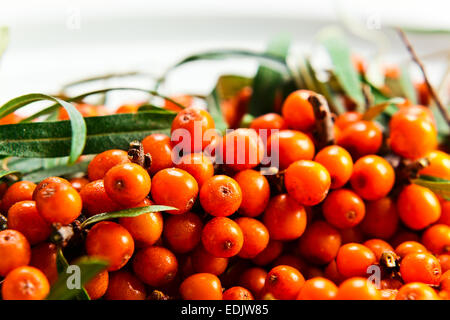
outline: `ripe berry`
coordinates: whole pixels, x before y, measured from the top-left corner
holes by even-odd
[[[344,148],[337,146],[328,146],[321,150],[316,156],[314,160],[315,161],[321,164],[326,168],[330,175],[331,181],[331,186],[330,188],[334,189],[339,188],[345,185],[349,180],[352,174],[353,166],[352,159],[350,155]]]
[[[275,299],[284,300],[293,300],[296,298],[305,282],[303,275],[296,269],[289,266],[280,265],[275,267],[268,272],[265,283],[264,290],[263,288],[265,294],[270,293]]]
[[[84,286],[91,300],[95,300],[99,299],[106,293],[108,286],[109,280],[109,276],[108,271],[104,270],[105,271],[100,272],[87,283]]]
[[[420,243],[415,241],[405,241],[400,244],[395,248],[395,252],[400,258],[404,258],[407,255],[411,253],[427,253],[427,249]]]
[[[187,107],[191,107],[193,105],[194,99],[192,96],[188,95],[176,95],[174,96],[170,96],[170,99],[178,103],[187,108]],[[176,112],[183,110],[183,108],[182,108],[171,101],[170,101],[166,99],[165,98],[163,108],[167,110],[170,110]]]
[[[89,164],[87,171],[89,180],[94,181],[94,180],[103,179],[107,172],[112,168],[117,165],[131,162],[130,161],[127,152],[122,150],[112,149],[113,150],[108,150],[101,153],[95,156]]]
[[[39,270],[35,268],[27,266],[22,266],[16,268],[9,273],[8,274],[5,279],[2,286],[2,296],[4,300],[42,300],[46,298],[50,290],[49,282],[43,273]]]
[[[416,282],[412,282],[404,285],[399,290],[396,296],[396,300],[440,300],[434,289],[423,283]]]
[[[243,287],[248,289],[252,293],[254,297],[259,298],[262,291],[264,287],[266,276],[267,278],[267,273],[264,269],[255,267],[245,270],[240,276],[238,284]]]
[[[340,129],[343,130],[347,128],[348,126],[361,120],[362,120],[362,114],[358,112],[350,111],[349,112],[345,112],[341,114],[337,117],[335,121],[335,125]]]
[[[222,288],[220,280],[215,275],[207,273],[197,273],[185,279],[180,286],[180,293],[183,300],[222,300]]]
[[[242,192],[240,186],[234,179],[224,175],[216,175],[206,181],[200,191],[200,202],[204,210],[211,215],[219,217],[228,216],[237,211],[241,204],[242,200]]]
[[[402,278],[406,283],[413,282],[421,282],[427,284],[439,284],[441,273],[441,268],[438,260],[433,255],[426,253],[410,253],[404,257],[401,261],[400,266],[400,271]]]
[[[386,239],[384,240],[391,238],[395,233],[397,229],[399,219],[395,203],[390,197],[385,197],[380,199],[366,202],[366,213],[364,218],[360,225],[363,232],[366,236],[375,238]]]
[[[228,258],[217,257],[213,255],[204,249],[201,243],[193,252],[191,256],[191,261],[193,269],[197,273],[210,273],[218,276],[224,273],[228,265]]]
[[[176,167],[183,170],[187,172],[193,176],[197,182],[199,187],[200,187],[210,178],[214,175],[214,169],[213,164],[209,157],[206,156],[202,153],[192,153],[182,157],[176,165]]]
[[[151,156],[151,165],[149,169],[148,169],[150,174],[153,175],[157,172],[163,169],[168,168],[173,166],[172,157],[172,146],[171,142],[170,137],[164,134],[159,133],[155,133],[146,137],[142,140],[142,144],[144,149],[145,154],[149,153]]]
[[[275,240],[270,240],[266,248],[254,258],[252,260],[253,263],[259,266],[263,266],[267,265],[273,261],[280,255],[283,250],[283,242]]]
[[[270,196],[270,187],[266,178],[260,173],[254,170],[242,170],[234,176],[235,181],[239,184],[242,194],[242,201],[238,211],[242,215],[250,217],[256,217],[262,213],[268,204]]]
[[[55,177],[50,177],[46,178],[39,183],[34,190],[33,193],[32,199],[35,200],[36,200],[36,196],[38,192],[46,187],[51,183],[61,184],[65,184],[69,186],[72,186],[72,184],[67,180],[63,178],[53,176]]]
[[[422,236],[422,242],[427,249],[432,253],[436,255],[446,253],[450,253],[450,227],[446,225],[442,224],[436,224],[426,229]]]
[[[342,246],[339,250],[336,259],[337,267],[340,274],[347,278],[354,277],[363,276],[367,276],[367,268],[372,265],[376,262],[376,258],[374,254],[370,249],[363,245],[356,243],[349,243]]]
[[[367,279],[359,277],[354,277],[344,281],[338,288],[338,293],[336,297],[337,300],[381,300],[381,295],[373,283],[369,282]]]
[[[283,104],[282,109],[282,114],[285,121],[288,127],[305,132],[311,131],[314,127],[316,122],[313,109],[311,104],[309,103],[308,98],[313,92],[306,90],[298,90],[291,93],[286,99]]]
[[[255,219],[246,217],[236,218],[235,222],[238,224],[242,231],[244,240],[242,248],[239,253],[239,257],[248,259],[254,257],[264,250],[267,246],[269,241],[269,232],[265,225],[259,221]]]
[[[6,214],[11,206],[17,202],[22,201],[29,200],[33,200],[33,193],[37,185],[28,181],[18,181],[10,186],[7,190],[2,199],[0,206],[1,210],[0,211]]]
[[[0,276],[5,276],[12,270],[18,267],[27,265],[30,261],[31,254],[30,247],[29,243],[23,234],[18,231],[14,230],[5,230],[0,232],[0,255],[3,259],[0,259]]]
[[[381,146],[382,142],[382,133],[378,126],[374,122],[362,120],[347,126],[339,135],[337,144],[344,148],[356,159],[366,155],[377,153]]]
[[[131,272],[121,270],[116,272],[110,273],[109,280],[108,288],[105,295],[106,300],[146,300],[146,289],[144,284],[135,276]]]
[[[371,239],[364,242],[363,245],[370,249],[374,254],[377,262],[379,262],[381,257],[383,253],[388,252],[394,252],[394,250],[390,244],[383,240],[379,239]]]
[[[337,296],[338,290],[337,286],[331,281],[325,278],[320,277],[316,277],[306,281],[300,291],[297,297],[297,300],[333,300]]]
[[[260,131],[261,129],[265,129],[267,139],[274,132],[278,130],[282,130],[287,128],[285,121],[279,114],[273,113],[267,113],[256,118],[250,123],[250,128],[253,129],[261,136]]]
[[[430,151],[425,157],[430,161],[428,166],[419,171],[419,174],[424,175],[434,176],[440,178],[450,180],[450,155],[444,152],[437,150]]]
[[[230,257],[238,254],[243,245],[243,234],[241,229],[237,223],[230,219],[225,217],[216,217],[209,221],[202,230],[202,242],[205,249],[210,253],[218,257]]]
[[[339,189],[331,192],[325,200],[322,207],[323,213],[326,220],[332,225],[337,228],[343,229],[346,228],[351,228],[359,224],[365,216],[365,205],[361,198],[354,192],[348,189]]]
[[[57,257],[57,249],[56,245],[52,243],[45,242],[33,247],[31,251],[31,260],[29,264],[34,267],[42,271],[47,278],[50,284],[54,284],[58,278],[58,274],[56,261]]]
[[[79,178],[74,178],[69,181],[72,187],[79,192],[80,192],[83,187],[89,183],[89,180],[83,177]]]
[[[172,215],[167,218],[164,223],[164,228],[163,230],[164,238],[172,250],[177,253],[185,253],[194,249],[200,241],[203,227],[203,223],[197,214],[189,212],[181,215]]]
[[[96,180],[89,183],[84,186],[79,193],[81,197],[84,211],[88,216],[90,216],[105,212],[120,211],[121,207],[118,203],[114,202],[108,195],[105,189],[104,182],[101,178],[100,180]]]
[[[250,291],[245,288],[237,286],[230,288],[223,292],[223,300],[254,300],[253,296]]]

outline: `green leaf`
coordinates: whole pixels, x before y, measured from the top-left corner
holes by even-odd
[[[258,116],[267,113],[272,112],[274,108],[277,95],[282,93],[282,88],[286,79],[283,73],[266,64],[261,64],[258,69],[253,81],[253,90],[249,108],[249,113],[254,116]],[[291,44],[291,37],[285,34],[282,34],[270,41],[267,48],[266,53],[272,56],[278,57],[287,66],[286,58]]]
[[[0,179],[11,174],[19,174],[19,171],[11,170],[0,170]]]
[[[417,94],[410,76],[409,71],[406,67],[407,66],[403,66],[401,69],[401,73],[399,81],[402,92],[405,97],[413,104],[417,104]]]
[[[173,207],[161,205],[152,205],[148,206],[128,209],[123,210],[114,212],[101,213],[93,216],[87,219],[82,223],[80,227],[83,228],[87,226],[101,221],[118,218],[129,217],[135,217],[146,213],[166,211],[173,210],[179,210]]]
[[[70,118],[71,134],[71,140],[69,157],[68,162],[70,164],[74,163],[82,153],[86,142],[86,125],[83,117],[77,109],[72,104],[57,98],[43,94],[28,94],[12,99],[1,107],[0,108],[0,118],[5,116],[30,103],[43,100],[49,100],[55,102],[66,110]],[[5,131],[16,125],[7,125],[1,128]],[[14,136],[18,136],[18,133],[23,131],[17,131]]]
[[[334,72],[345,93],[357,104],[359,112],[363,110],[365,101],[360,80],[357,72],[355,69],[351,60],[351,53],[348,45],[340,29],[334,28],[332,27],[322,31],[319,38],[322,45],[325,47],[329,54],[334,67]]]
[[[7,160],[6,164],[9,169],[19,171],[24,174],[32,172],[43,168],[43,165],[44,159],[36,158],[18,158],[12,157]]]
[[[59,274],[58,279],[52,287],[50,292],[46,300],[68,300],[80,297],[80,294],[83,295],[83,286],[93,278],[99,273],[107,268],[109,262],[96,258],[88,257],[84,257],[79,259],[75,265],[79,267],[80,283],[81,287],[78,289],[68,289],[69,278],[75,274],[73,273],[67,273],[67,268],[68,264],[67,261],[62,261],[60,260],[59,264],[61,269],[66,263],[67,265],[65,271]]]
[[[4,26],[0,27],[0,58],[6,50],[7,47],[9,42],[9,31],[8,27]]]
[[[138,112],[144,112],[148,111],[159,112],[163,113],[174,114],[176,115],[176,113],[170,110],[162,109],[164,108],[153,105],[149,104],[144,104],[146,105],[143,105],[138,108]]]
[[[369,121],[373,120],[379,116],[381,114],[392,104],[399,104],[404,102],[404,98],[393,98],[372,106],[363,114],[362,119],[365,120]]]
[[[71,165],[63,165],[57,166],[47,169],[35,171],[31,173],[27,174],[22,177],[23,180],[34,182],[39,182],[49,177],[58,176],[63,176],[72,175],[78,173],[82,173],[86,172],[89,162],[90,161],[85,161]]]
[[[450,180],[448,180],[432,176],[424,175],[420,175],[417,179],[413,179],[411,182],[418,185],[425,187],[429,189],[446,200],[450,200]]]
[[[82,154],[96,154],[112,148],[127,150],[131,140],[141,140],[148,135],[156,132],[160,132],[169,134],[172,121],[176,114],[150,111],[152,112],[141,112],[134,114],[120,114],[96,117],[91,117],[85,118],[87,133],[86,144]],[[24,157],[37,157],[41,158],[60,157],[65,156],[69,153],[72,140],[70,125],[68,121],[57,121],[55,122],[44,122],[22,123],[10,125],[4,125],[0,131],[0,155],[6,155]]]

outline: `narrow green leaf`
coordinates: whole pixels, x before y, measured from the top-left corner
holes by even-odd
[[[162,109],[164,108],[160,107],[154,105],[148,104],[144,104],[146,105],[143,105],[138,108],[138,112],[144,112],[149,111],[165,113],[172,114],[176,114],[176,113],[170,110]]]
[[[71,165],[63,165],[57,166],[47,169],[35,171],[31,173],[27,174],[22,177],[23,180],[34,182],[39,182],[46,178],[56,176],[65,176],[72,175],[78,173],[82,173],[86,172],[89,162],[90,161],[85,161]]]
[[[402,66],[401,71],[400,79],[399,80],[400,86],[402,90],[403,95],[413,104],[417,104],[417,95],[412,81],[410,75],[408,68],[406,66]]]
[[[128,209],[113,212],[101,213],[93,216],[87,219],[82,223],[80,227],[83,228],[87,226],[101,221],[113,219],[117,218],[130,217],[135,217],[146,213],[166,211],[173,210],[179,210],[173,207],[161,205],[152,205],[148,206]]]
[[[11,174],[17,174],[15,175],[19,174],[19,171],[11,170],[0,170],[0,179]]]
[[[432,176],[424,175],[420,175],[418,179],[413,179],[411,182],[418,185],[428,188],[436,194],[442,197],[446,200],[450,200],[450,180],[448,180]]]
[[[61,248],[58,248],[57,253],[56,259],[56,263],[58,275],[62,275],[66,273],[67,269],[69,266],[69,264],[64,256],[64,255]],[[74,296],[75,301],[76,300],[91,300],[83,285],[82,289]]]
[[[369,121],[373,120],[379,116],[382,113],[392,104],[399,104],[404,102],[404,98],[393,98],[372,106],[363,114],[362,119],[365,120]]]
[[[43,163],[44,159],[36,158],[18,158],[12,157],[7,160],[6,164],[9,169],[19,171],[24,174],[30,173],[32,172],[43,168]]]

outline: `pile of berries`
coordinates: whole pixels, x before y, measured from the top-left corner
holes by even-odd
[[[272,113],[255,118],[247,128],[237,128],[222,137],[217,134],[206,135],[215,125],[210,113],[198,107],[177,108],[171,136],[160,133],[150,134],[138,144],[138,156],[147,156],[148,162],[136,161],[124,150],[109,150],[94,156],[85,176],[68,180],[58,177],[47,178],[38,184],[26,181],[0,185],[1,210],[3,226],[0,236],[0,277],[4,277],[1,290],[3,299],[45,299],[58,277],[56,261],[57,251],[61,246],[69,261],[83,255],[104,258],[109,267],[87,283],[85,288],[91,299],[160,299],[213,300],[290,299],[310,300],[331,299],[450,299],[450,203],[424,187],[409,182],[412,175],[423,174],[450,179],[450,156],[438,149],[436,125],[428,107],[404,104],[391,118],[388,131],[354,110],[334,118],[331,143],[320,143],[317,114],[310,98],[316,93],[300,89],[290,94],[284,102],[280,114]],[[98,222],[80,231],[79,227],[85,219],[98,214],[151,205],[166,205],[177,209]],[[55,230],[70,225],[78,234],[76,241],[56,242],[51,240]],[[266,153],[271,160],[261,165]]]

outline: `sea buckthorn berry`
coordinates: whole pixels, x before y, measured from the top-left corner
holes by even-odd
[[[149,212],[133,217],[123,217],[119,219],[119,224],[126,228],[138,245],[143,245],[147,246],[155,244],[161,236],[163,229],[163,215],[159,212]],[[140,203],[132,208],[144,207],[152,205],[151,200],[145,199]]]
[[[442,274],[442,276],[440,280],[440,286],[442,290],[445,290],[450,292],[450,271],[446,271],[446,272]]]
[[[433,124],[423,118],[407,114],[409,115],[399,115],[398,118],[394,115],[390,123],[390,130],[389,143],[391,148],[396,154],[409,159],[415,159],[423,157],[428,153],[436,148],[437,144],[437,134],[436,129]]]
[[[153,178],[153,185],[151,193],[152,197],[156,204],[171,206],[177,208],[177,210],[166,211],[171,214],[182,214],[189,211],[194,204],[198,194],[198,185],[194,177],[184,170],[173,168],[160,170]]]
[[[268,137],[274,132],[278,130],[282,130],[288,128],[283,117],[278,114],[274,113],[268,113],[253,119],[250,125],[250,128],[255,130],[259,134],[261,129],[266,129],[266,137]]]
[[[256,217],[262,213],[268,204],[270,196],[270,187],[268,181],[262,174],[257,171],[249,169],[241,171],[234,176],[235,181],[239,184],[242,194],[242,201],[238,211],[242,215],[250,217]]]
[[[21,201],[14,204],[8,211],[8,227],[21,232],[27,239],[31,245],[36,244],[45,240],[50,236],[51,228],[47,222],[38,212],[35,201],[29,200],[27,201]]]
[[[420,238],[418,234],[412,230],[406,229],[403,226],[399,225],[399,229],[394,236],[390,239],[390,243],[395,247],[399,246],[401,244],[406,241],[414,241],[419,242]]]
[[[33,192],[33,199],[31,200],[36,200],[36,196],[39,191],[44,188],[51,183],[61,184],[65,184],[69,186],[72,186],[72,184],[67,180],[63,178],[59,177],[48,177],[41,181],[36,187]]]
[[[219,143],[216,153],[216,162],[224,164],[229,168],[235,171],[239,171],[256,167],[262,160],[264,156],[264,146],[262,141],[254,129],[240,128],[226,134]]]
[[[438,259],[432,255],[427,253],[410,253],[404,257],[401,261],[400,266],[400,272],[403,279],[405,283],[414,282],[421,282],[427,284],[438,284],[441,276],[441,268]]]
[[[444,273],[450,270],[450,254],[440,254],[442,255],[438,255],[437,257],[441,266],[442,273]]]
[[[331,192],[325,200],[322,207],[323,213],[326,220],[332,225],[337,228],[343,229],[346,228],[351,228],[359,224],[365,216],[365,205],[361,198],[354,192],[348,189],[339,189]]]
[[[190,212],[180,215],[174,215],[170,216],[165,220],[163,232],[164,238],[167,242],[172,250],[177,253],[185,253],[191,251],[200,243],[203,226],[203,222],[197,214]]]
[[[450,227],[446,225],[442,224],[436,224],[426,229],[422,236],[422,242],[424,245],[431,253],[436,254],[450,253]]]
[[[364,236],[358,225],[358,226],[352,228],[340,229],[339,228],[339,232],[341,235],[341,240],[342,244],[345,244],[353,242],[358,243],[362,243],[364,239]]]
[[[267,149],[272,159],[278,158],[279,164],[279,168],[282,170],[286,169],[292,163],[299,160],[312,160],[315,153],[315,148],[311,139],[305,134],[299,131],[289,130],[282,130],[272,134],[268,140]]]
[[[265,225],[259,221],[255,219],[246,217],[242,217],[235,220],[241,229],[243,234],[244,240],[243,246],[238,255],[242,258],[253,258],[261,252],[267,247],[269,240],[269,232]]]
[[[252,260],[253,263],[259,266],[263,266],[267,265],[273,261],[280,255],[283,250],[283,242],[270,239],[268,244],[266,248],[254,258]]]
[[[174,254],[165,248],[157,246],[150,246],[139,251],[136,255],[133,261],[133,269],[138,278],[150,286],[159,287],[167,284],[175,278],[178,270],[178,263]]]
[[[382,133],[378,126],[374,122],[362,120],[349,125],[344,129],[341,132],[338,138],[337,144],[344,148],[356,159],[366,155],[377,153],[381,146],[383,138]]]
[[[214,175],[214,169],[213,164],[210,158],[206,156],[202,153],[194,153],[183,156],[176,165],[176,167],[183,170],[187,172],[193,176],[197,182],[199,187],[200,187],[210,178]]]
[[[0,203],[1,211],[6,214],[11,206],[17,202],[22,201],[29,200],[33,200],[33,193],[36,187],[35,183],[28,181],[18,181],[10,186],[7,190],[2,199]]]
[[[172,122],[171,133],[171,138],[173,146],[179,142],[184,150],[189,151],[188,153],[200,152],[204,149],[211,143],[211,139],[209,139],[207,131],[215,128],[214,121],[210,114],[206,111],[195,107],[189,107],[180,111]]]
[[[444,179],[450,180],[450,155],[444,152],[437,150],[435,150],[430,152],[425,156],[430,162],[428,166],[418,172],[420,173],[418,174],[438,177]]]
[[[426,188],[415,184],[410,184],[402,189],[397,200],[397,209],[401,220],[406,226],[414,230],[420,230],[425,228],[439,219],[441,210],[439,201],[433,192]]]
[[[15,124],[19,122],[24,118],[16,113],[11,113],[6,116],[1,118],[0,121],[0,125],[13,124]]]
[[[90,117],[97,116],[98,114],[95,106],[88,104],[82,103],[78,103],[80,104],[76,104],[75,108],[80,112],[83,117]],[[61,120],[69,120],[70,118],[68,113],[65,108],[60,108],[58,114],[58,119]]]
[[[354,277],[344,281],[338,288],[338,293],[336,297],[337,300],[381,300],[381,293],[377,289],[373,283],[364,278],[358,277]]]
[[[289,266],[281,265],[275,267],[268,272],[265,283],[264,290],[263,288],[265,294],[270,293],[275,299],[284,300],[295,300],[305,282],[303,275],[296,269]]]
[[[354,165],[352,176],[350,180],[352,187],[359,196],[366,200],[377,200],[386,196],[391,190],[394,184],[395,178],[394,168],[384,159],[375,155],[369,155],[358,159]]]
[[[31,251],[31,258],[30,265],[42,271],[47,278],[50,284],[54,284],[58,278],[58,274],[56,261],[57,255],[57,248],[55,244],[47,242],[45,242],[33,247]]]
[[[106,174],[104,180],[104,184],[106,192],[113,201],[126,206],[136,204],[144,200],[149,193],[151,188],[151,181],[150,177],[145,169],[138,165],[133,163],[123,163],[125,164],[120,164],[110,169]]]
[[[304,234],[300,237],[298,245],[301,255],[310,262],[316,264],[326,264],[332,261],[336,256],[341,245],[341,236],[339,232],[329,224],[327,222],[318,220],[312,223],[306,230]]]
[[[388,252],[394,252],[394,250],[390,244],[383,240],[379,239],[371,239],[364,242],[363,245],[370,249],[375,255],[376,261],[380,261],[380,259],[383,253]]]
[[[146,300],[146,289],[144,284],[135,276],[131,272],[121,270],[116,272],[110,273],[108,287],[105,296],[105,300]]]
[[[288,127],[298,130],[306,132],[310,131],[314,128],[316,121],[313,108],[308,99],[313,93],[312,91],[304,90],[298,90],[291,93],[286,99],[283,104],[282,109],[282,114],[285,121]]]
[[[340,274],[347,278],[354,277],[363,276],[367,276],[367,268],[372,265],[376,262],[376,258],[374,253],[367,247],[363,245],[356,243],[349,243],[342,246],[339,250],[336,259],[337,267]]]
[[[233,97],[223,100],[220,104],[220,108],[225,120],[230,128],[237,128],[241,123],[244,116],[247,112],[253,90],[250,86],[245,86],[237,93]]]
[[[228,289],[223,292],[223,300],[254,300],[253,296],[250,291],[245,288],[239,286],[235,286]]]
[[[339,273],[338,269],[337,268],[337,264],[335,259],[334,259],[325,267],[324,272],[324,277],[331,280],[332,281],[336,284],[338,285],[344,281],[345,279],[345,277]]]
[[[428,252],[426,248],[421,243],[414,241],[406,241],[399,244],[395,249],[395,253],[401,258],[403,258],[407,255],[411,253],[426,253]]]
[[[450,201],[446,200],[441,200],[440,205],[441,203],[441,215],[437,223],[444,224],[450,226]]]
[[[159,133],[155,133],[146,137],[142,140],[142,144],[144,149],[145,154],[149,153],[151,156],[151,165],[149,169],[148,169],[150,174],[153,175],[157,172],[163,169],[168,168],[173,166],[172,157],[172,146],[171,142],[170,137],[164,134]]]
[[[0,232],[0,255],[3,259],[0,259],[0,276],[6,276],[9,272],[15,268],[22,266],[28,265],[31,255],[30,246],[28,241],[23,234],[18,231],[14,230],[5,230]]]
[[[283,265],[291,266],[299,271],[303,274],[307,274],[306,273],[310,267],[303,259],[296,255],[292,254],[285,254],[280,256],[272,263],[272,267]]]
[[[318,163],[311,161],[301,160],[293,163],[289,166],[285,173],[285,185],[288,192],[291,197],[302,205],[311,206],[315,205],[324,200],[328,193],[331,183],[331,179],[329,174],[325,167]]]
[[[344,148],[337,146],[328,146],[321,150],[316,156],[314,160],[315,161],[321,164],[326,168],[330,175],[331,179],[331,188],[334,189],[339,188],[345,185],[349,180],[352,174],[353,166],[352,158],[348,152]]]
[[[89,180],[83,177],[79,178],[74,178],[69,181],[72,187],[79,192],[80,192],[83,187],[89,183]]]
[[[407,284],[406,284],[400,288],[396,296],[396,300],[439,300],[438,296],[434,289],[427,285],[423,283],[417,282],[412,282]]]
[[[63,225],[66,225],[72,222],[80,215],[82,207],[82,200],[78,192],[69,184],[52,182],[46,185],[45,187],[40,189],[35,196],[36,206],[41,216],[47,221],[51,223],[59,223]]]
[[[188,95],[180,94],[182,95],[176,95],[169,97],[172,100],[178,103],[184,107],[190,107],[193,105],[194,99],[192,96]],[[178,112],[182,110],[184,109],[173,102],[167,99],[165,99],[163,108],[167,110]]]
[[[108,271],[105,270],[99,273],[87,283],[84,286],[91,300],[95,300],[99,299],[106,293],[108,286],[109,278]]]
[[[306,212],[303,206],[299,204],[289,195],[285,194],[281,194],[274,197],[270,200],[263,217],[263,221],[269,232],[271,240],[293,240],[299,238],[305,231],[307,220]]]
[[[375,238],[386,239],[384,240],[391,238],[395,233],[397,229],[399,220],[395,202],[390,197],[385,197],[380,199],[366,202],[366,213],[364,218],[360,225],[362,232],[367,236]]]
[[[93,226],[87,236],[85,245],[88,255],[93,256],[97,256],[106,259],[109,263],[108,271],[114,271],[123,267],[131,257],[134,251],[134,241],[128,230],[116,223],[107,221],[102,221]]]
[[[338,291],[338,287],[331,281],[327,279],[320,277],[315,277],[317,278],[312,278],[306,281],[300,291],[297,297],[297,300],[333,300],[337,295]]]
[[[244,240],[242,231],[238,224],[229,218],[223,217],[216,217],[209,221],[202,230],[202,242],[205,249],[210,253],[218,257],[231,257],[238,254],[242,247]]]
[[[84,211],[88,216],[90,216],[105,212],[111,212],[120,210],[121,206],[110,198],[106,192],[104,184],[104,180],[100,179],[91,182],[85,185],[80,192],[80,194]]]
[[[180,293],[183,300],[222,300],[222,286],[220,280],[215,275],[208,273],[198,273],[188,277],[181,283],[180,288]]]
[[[242,273],[239,279],[238,284],[251,291],[254,297],[258,299],[264,287],[266,276],[267,278],[267,272],[263,269],[258,267],[254,267],[246,270]]]
[[[50,291],[50,286],[48,281],[44,274],[39,270],[33,267],[25,266],[17,267],[8,274],[5,279],[2,286],[2,296],[4,300],[44,300]]]
[[[335,121],[335,125],[340,129],[343,130],[347,128],[348,126],[361,120],[362,120],[362,113],[357,112],[353,111],[349,111],[341,114],[337,117]]]
[[[242,192],[240,186],[233,178],[223,175],[216,175],[206,181],[200,190],[200,202],[204,210],[208,213],[214,216],[229,216],[238,210],[242,201]]]
[[[95,156],[89,164],[87,171],[89,180],[94,181],[94,180],[103,179],[107,172],[112,168],[117,165],[131,162],[130,161],[127,152],[122,150],[112,149],[113,150],[108,150],[101,153]]]
[[[210,273],[218,276],[225,272],[228,265],[228,258],[223,258],[214,256],[204,249],[202,245],[199,245],[193,252],[191,256],[191,261],[193,269],[197,273]]]
[[[140,106],[139,104],[125,104],[116,109],[115,114],[121,114],[132,113],[136,113],[138,110]]]
[[[394,127],[397,125],[396,121],[399,121],[401,123],[402,118],[407,115],[414,116],[422,119],[431,123],[435,126],[435,120],[432,112],[430,108],[422,105],[406,105],[402,106],[399,106],[399,109],[396,114],[394,114],[390,121],[390,126]]]

